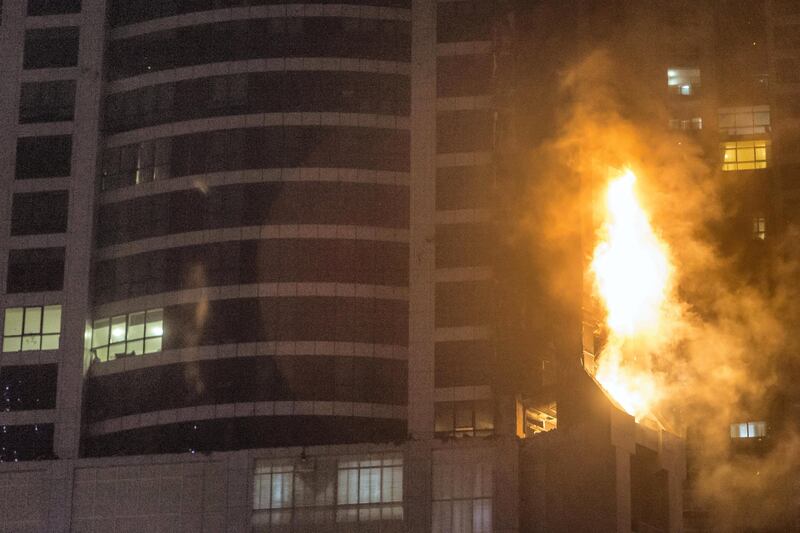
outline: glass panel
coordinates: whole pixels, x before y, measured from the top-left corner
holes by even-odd
[[[154,310],[147,311],[146,336],[149,337],[163,335],[163,309],[156,309]]]
[[[487,401],[476,401],[475,418],[475,426],[476,430],[480,430],[489,431],[493,430],[493,415],[491,402]]]
[[[44,307],[43,324],[42,333],[59,333],[61,324],[61,314],[62,310],[61,305],[53,305]]]
[[[41,344],[41,335],[31,335],[22,337],[22,351],[33,351],[40,350]]]
[[[473,406],[471,402],[457,402],[455,408],[455,431],[471,431],[473,428]]]
[[[435,433],[452,433],[454,425],[453,418],[453,404],[449,402],[444,403],[435,403]]]
[[[145,323],[145,312],[140,312],[136,313],[129,314],[128,322],[127,339],[129,340],[140,339],[144,337]]]
[[[4,331],[4,335],[21,335],[22,333],[23,314],[24,314],[23,308],[20,307],[16,308],[8,308],[5,312]]]
[[[110,345],[108,353],[109,355],[109,360],[114,359],[121,355],[125,355],[125,342],[121,343],[118,343]]]
[[[51,334],[42,336],[41,347],[42,350],[55,350],[59,348],[60,338],[60,334]]]
[[[41,333],[42,307],[25,307],[24,330],[25,334]]]
[[[103,348],[98,348],[94,351],[96,355],[99,360],[104,362],[108,360],[108,348],[106,347],[101,347]]]
[[[21,347],[21,337],[7,337],[3,339],[3,352],[16,352],[20,351]]]
[[[149,338],[145,340],[144,353],[151,353],[160,352],[162,349],[162,337],[155,337],[153,338]]]
[[[126,326],[126,315],[119,315],[121,316],[116,316],[111,319],[111,327],[110,342],[115,343],[120,342],[125,340]]]
[[[94,320],[92,336],[92,347],[94,348],[107,345],[109,341],[109,319]]]
[[[145,353],[144,344],[144,340],[138,340],[132,341],[127,342],[126,353],[131,354],[137,355],[141,355]]]

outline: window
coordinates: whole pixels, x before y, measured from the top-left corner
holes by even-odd
[[[767,105],[754,106],[730,108],[721,108],[718,112],[720,133],[731,135],[748,135],[769,133],[770,129],[770,107]]]
[[[22,84],[20,96],[20,106],[19,119],[20,123],[33,123],[63,121],[73,120],[76,81],[72,80],[60,80],[58,81],[36,82],[28,82]]]
[[[24,235],[62,233],[67,230],[68,202],[68,191],[52,191],[32,193],[18,193],[13,195],[11,225],[11,235]]]
[[[58,291],[63,288],[64,266],[64,256],[65,250],[62,246],[55,248],[21,249],[9,250],[9,258],[6,285],[6,292],[13,293],[51,291]]]
[[[681,130],[685,131],[690,130],[701,130],[703,125],[702,117],[694,117],[690,119],[670,119],[669,124],[670,129],[675,130]]]
[[[53,409],[56,405],[57,377],[57,364],[47,364],[45,365],[8,366],[0,367],[0,409],[7,411],[33,410],[44,409]]]
[[[61,314],[62,310],[61,305],[6,308],[4,317],[3,338],[2,352],[34,351],[43,350],[57,350],[60,344]]]
[[[433,501],[432,532],[437,533],[491,533],[492,527],[493,466],[491,462],[475,457],[451,457],[448,452],[434,452],[433,473]]]
[[[77,27],[69,27],[65,28],[58,28],[36,29],[26,31],[25,37],[23,67],[27,69],[70,67],[76,66],[78,61],[79,32]]]
[[[747,422],[730,424],[731,439],[761,438],[766,436],[767,427],[765,421],[754,421],[752,422]]]
[[[144,142],[106,150],[104,154],[101,185],[101,189],[105,191],[132,185],[141,184],[170,177],[170,160],[172,147],[171,138],[161,138]]]
[[[683,96],[687,96],[694,95],[701,84],[700,70],[696,68],[671,68],[667,70],[668,80],[668,86],[671,93]]]
[[[385,455],[365,459],[357,458],[340,461],[338,467],[337,500],[338,509],[336,518],[337,522],[369,521],[395,518],[400,519],[403,511],[401,505],[383,506],[378,504],[394,503],[401,504],[403,500],[403,464],[402,457],[398,455]]]
[[[58,136],[24,137],[17,139],[15,179],[32,179],[69,176],[71,172],[72,139],[70,135],[60,135]]]
[[[760,240],[762,241],[766,239],[766,218],[762,216],[757,216],[752,218],[752,238],[755,240]]]
[[[759,169],[767,168],[768,164],[770,141],[764,140],[756,140],[754,141],[735,141],[722,143],[723,155],[723,171],[729,171]]]
[[[163,309],[153,309],[149,310],[94,320],[91,335],[91,347],[97,359],[103,362],[126,356],[133,356],[158,352],[162,351],[163,325]]]
[[[39,16],[60,14],[77,13],[81,10],[81,0],[28,0],[27,11],[27,16]]]
[[[403,459],[401,455],[383,453],[356,457],[303,457],[296,461],[288,459],[256,460],[253,491],[253,521],[254,531],[286,530],[287,525],[306,525],[308,531],[318,530],[313,526],[323,523],[341,522],[347,524],[355,522],[398,521],[403,520]]]
[[[493,408],[490,400],[476,400],[474,401],[439,402],[435,403],[435,434],[439,437],[458,437],[471,436],[478,437],[493,435]]]
[[[6,425],[0,426],[0,463],[35,460],[46,460],[54,458],[53,449],[54,424],[36,424],[34,425]]]
[[[266,461],[257,461],[255,470],[253,509],[258,510],[291,508],[293,504],[294,480],[294,466],[290,464],[272,464]]]

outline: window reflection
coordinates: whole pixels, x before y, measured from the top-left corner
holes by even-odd
[[[163,325],[163,309],[153,309],[144,311],[93,320],[90,343],[95,356],[100,361],[108,361],[123,357],[154,353],[162,351]]]

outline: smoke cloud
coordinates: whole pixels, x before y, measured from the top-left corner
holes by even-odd
[[[716,531],[787,529],[796,511],[796,491],[792,477],[800,464],[800,439],[795,435],[791,418],[787,370],[796,366],[797,341],[789,329],[799,316],[798,264],[788,244],[780,243],[772,230],[768,236],[770,260],[756,276],[745,275],[748,258],[742,248],[725,247],[718,236],[741,207],[736,201],[736,173],[725,173],[704,153],[698,140],[667,130],[669,114],[650,75],[642,75],[636,57],[621,57],[611,48],[590,53],[562,73],[557,135],[538,146],[529,161],[531,211],[522,219],[525,230],[533,234],[537,246],[551,258],[565,257],[565,248],[575,245],[576,223],[580,226],[585,258],[595,245],[597,222],[593,209],[612,169],[631,168],[637,175],[639,196],[659,237],[666,243],[676,272],[663,324],[657,334],[638,345],[637,370],[650,374],[657,384],[658,400],[654,410],[674,430],[685,435],[696,461],[690,465],[694,500],[707,511]],[[771,419],[769,442],[760,453],[731,453],[730,423]],[[547,285],[555,295],[567,292],[573,280],[553,267]],[[591,291],[592,277],[586,276],[584,290]],[[749,233],[738,236],[743,243],[750,239]],[[625,50],[636,44],[627,40]],[[655,81],[666,82],[665,73]],[[787,241],[796,236],[789,230]]]

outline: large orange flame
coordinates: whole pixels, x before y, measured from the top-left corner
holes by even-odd
[[[627,171],[609,183],[605,196],[605,216],[600,232],[600,242],[595,248],[591,268],[599,295],[607,312],[608,341],[598,359],[595,377],[620,406],[639,420],[649,412],[659,396],[655,379],[649,368],[649,349],[652,345],[651,340],[660,337],[668,302],[673,268],[670,262],[667,246],[658,238],[636,195],[636,177],[632,171]]]

